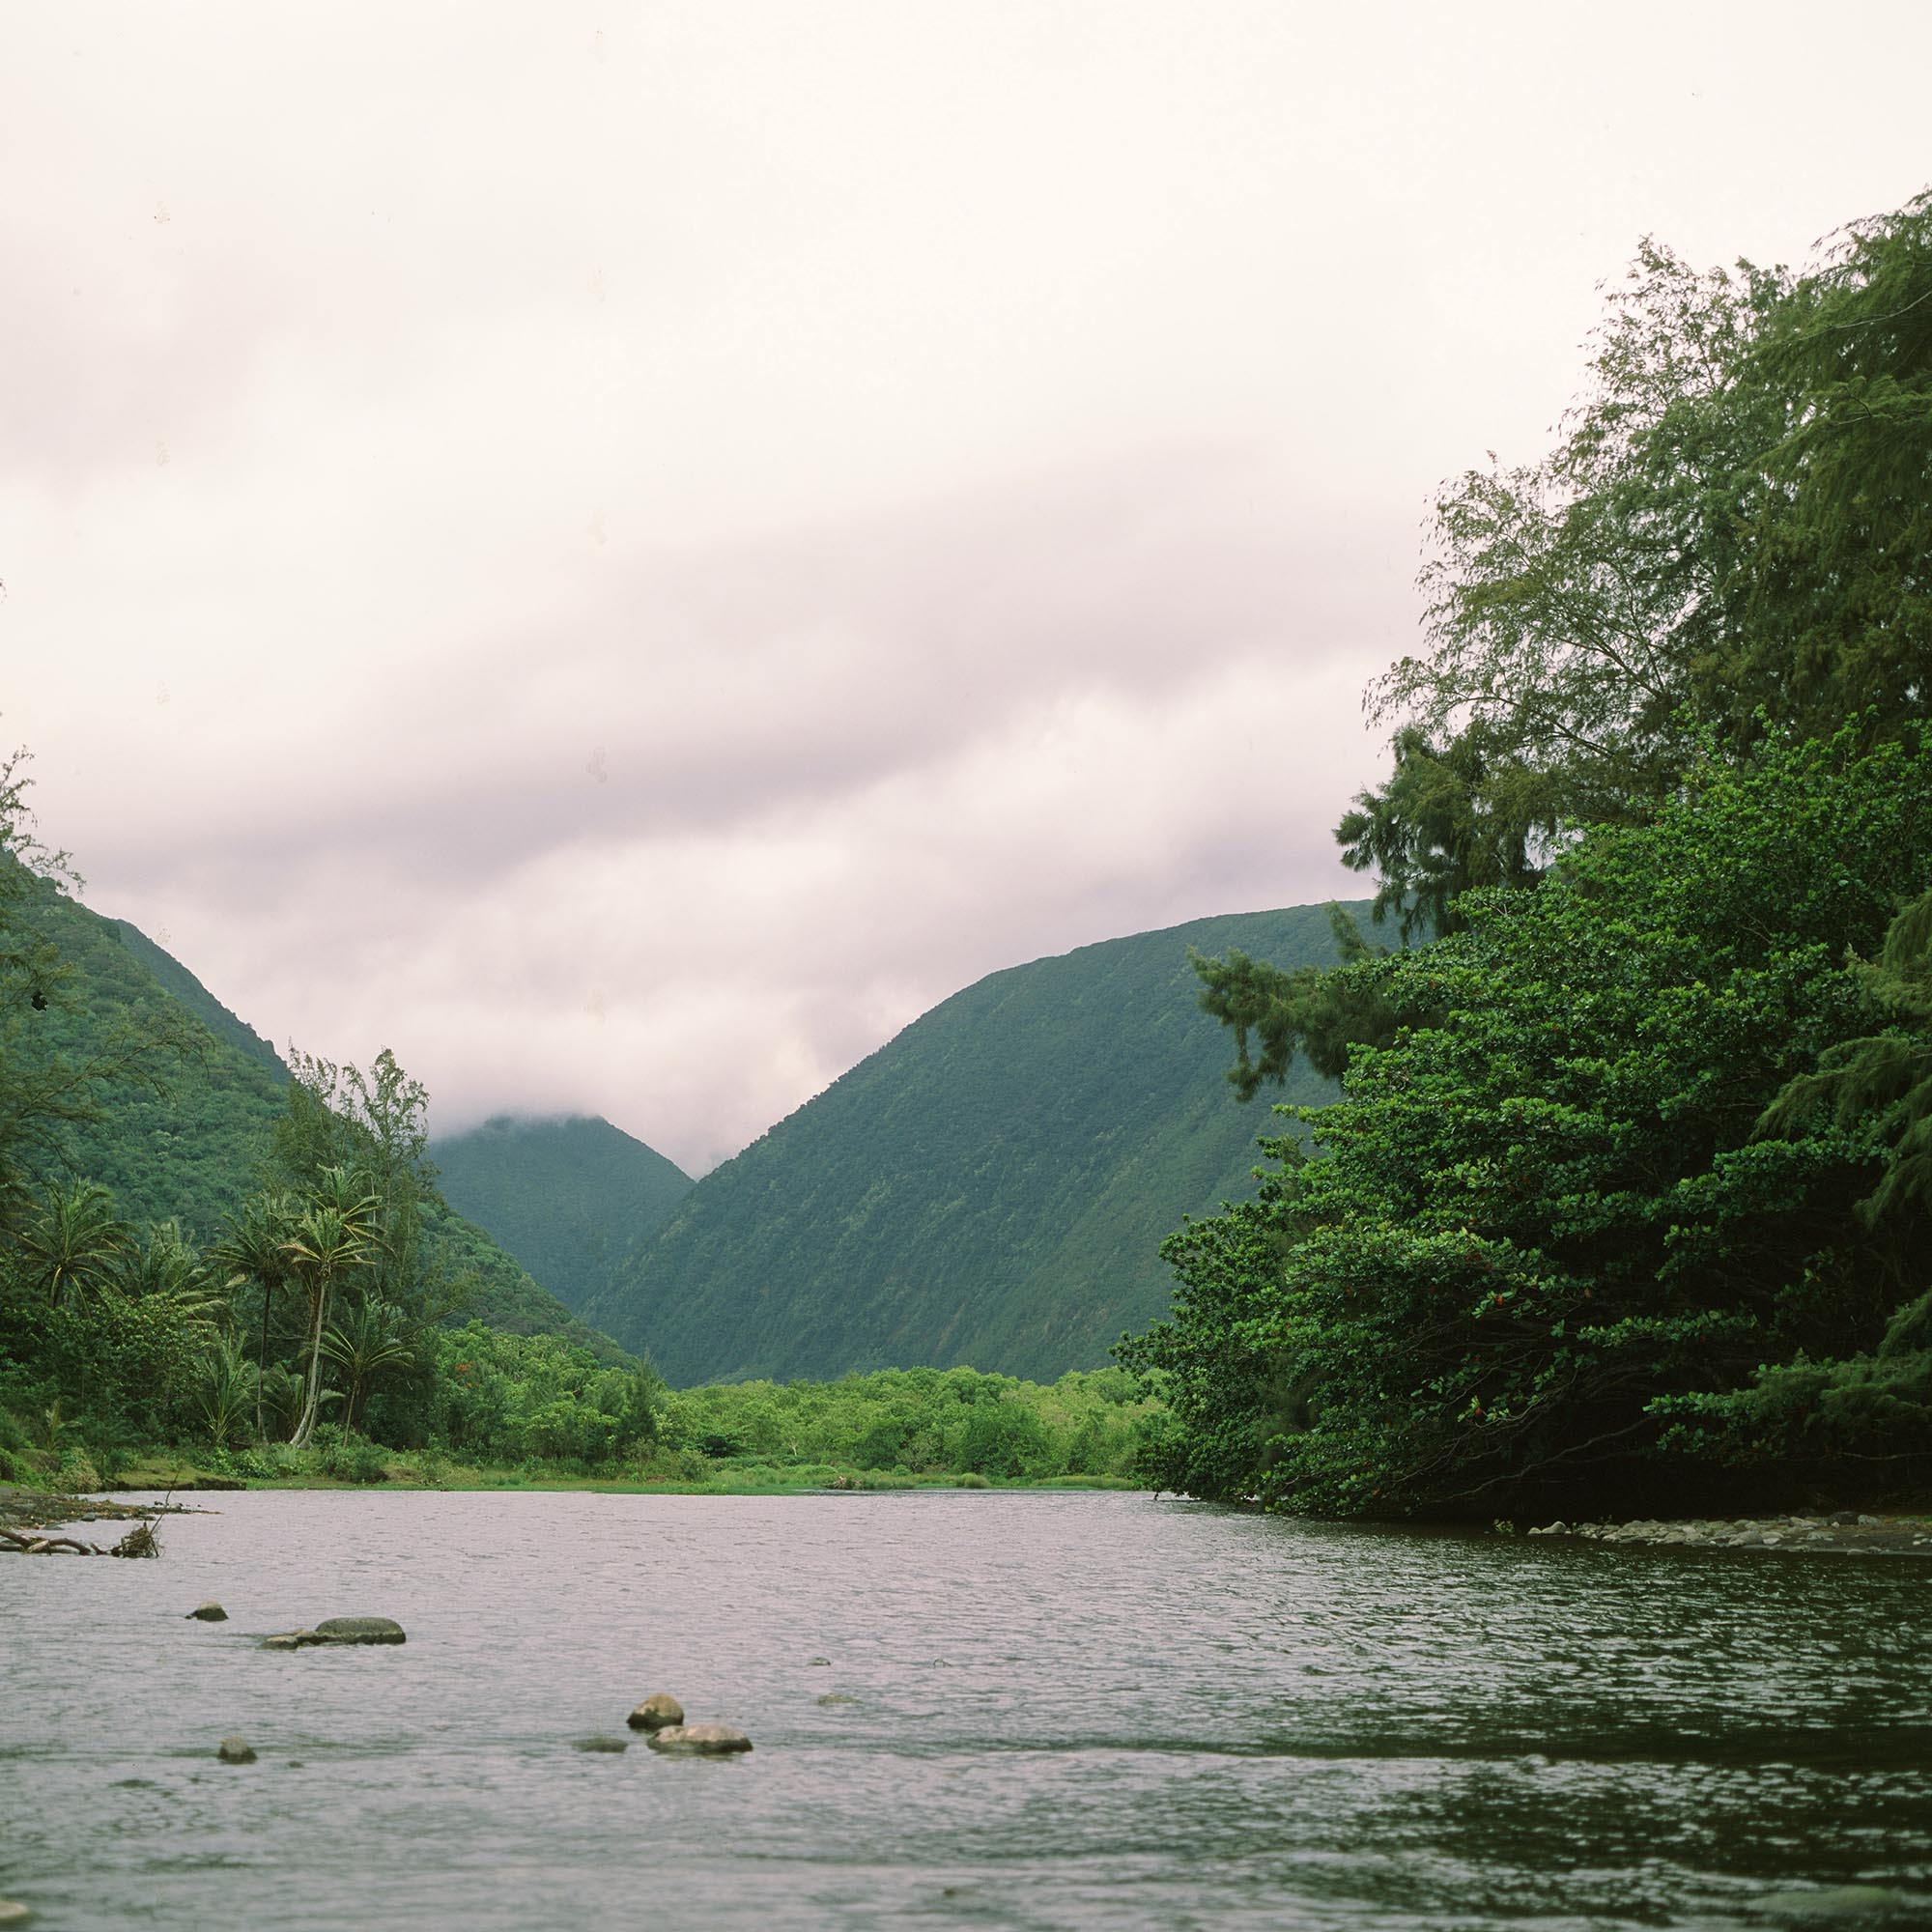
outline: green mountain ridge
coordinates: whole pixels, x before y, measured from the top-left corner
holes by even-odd
[[[286,1082],[290,1069],[272,1044],[218,1000],[191,971],[129,921],[106,917],[103,922],[118,935],[123,945],[159,984],[193,1014],[213,1035],[267,1067]]]
[[[627,1252],[656,1231],[694,1184],[691,1177],[655,1150],[599,1117],[527,1118],[497,1116],[469,1130],[433,1140],[430,1151],[440,1171],[441,1190],[452,1208],[486,1231],[569,1307],[579,1311],[604,1284]]]
[[[30,1051],[84,1060],[123,1028],[163,1026],[187,1039],[188,1053],[163,1070],[160,1091],[124,1080],[110,1087],[100,1118],[66,1128],[63,1147],[46,1165],[106,1184],[123,1218],[138,1224],[175,1218],[191,1240],[206,1241],[219,1233],[224,1216],[254,1189],[274,1122],[284,1112],[288,1068],[268,1041],[220,1003],[190,971],[130,923],[96,913],[41,878],[27,879],[19,912],[22,925],[53,949],[71,978],[61,995],[36,1015]],[[557,1333],[611,1359],[622,1353],[610,1339],[587,1326],[484,1231],[447,1208],[431,1210],[429,1231],[436,1258],[451,1276],[473,1275],[477,1290],[466,1312],[510,1333]]]
[[[1248,952],[1284,966],[1335,960],[1327,910],[1317,906],[1216,917],[1094,945],[996,973],[946,1000],[695,1187],[583,1308],[585,1318],[651,1357],[671,1382],[832,1377],[877,1368],[965,1365],[1038,1379],[1103,1363],[1121,1333],[1163,1317],[1171,1289],[1158,1245],[1184,1219],[1252,1194],[1257,1137],[1279,1128],[1264,1099],[1240,1105],[1223,1077],[1230,1054],[1224,1029],[1198,1009],[1188,952]],[[1279,1101],[1306,1105],[1331,1096],[1329,1084],[1298,1065]]]

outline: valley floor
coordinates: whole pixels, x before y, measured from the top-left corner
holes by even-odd
[[[1133,1479],[1115,1475],[1071,1475],[1038,1479],[991,1478],[972,1473],[897,1474],[839,1465],[718,1462],[709,1469],[687,1475],[624,1472],[576,1473],[566,1468],[476,1465],[383,1452],[352,1474],[331,1472],[317,1456],[313,1466],[272,1476],[234,1475],[203,1455],[149,1453],[114,1471],[113,1481],[67,1486],[75,1493],[183,1493],[243,1490],[331,1490],[368,1488],[457,1492],[513,1491],[666,1494],[765,1494],[900,1492],[923,1489],[1024,1491],[1141,1490],[1147,1486]],[[0,1518],[11,1500],[49,1493],[45,1487],[0,1485]]]

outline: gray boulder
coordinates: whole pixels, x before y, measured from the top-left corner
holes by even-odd
[[[654,1731],[684,1724],[685,1713],[677,1699],[666,1692],[655,1692],[633,1710],[627,1720],[630,1728]]]
[[[211,1600],[201,1604],[188,1613],[184,1620],[196,1620],[206,1622],[227,1621],[227,1612],[217,1602]]]
[[[327,1619],[315,1625],[313,1634],[320,1641],[330,1644],[400,1644],[406,1641],[406,1634],[400,1625],[386,1617],[352,1616]]]
[[[303,1629],[292,1632],[271,1634],[264,1638],[262,1647],[285,1650],[320,1645],[326,1640],[314,1630]]]
[[[629,1740],[598,1735],[582,1738],[573,1741],[574,1748],[581,1752],[596,1754],[600,1753],[614,1754],[627,1751]]]
[[[750,1751],[753,1747],[746,1734],[732,1726],[713,1723],[693,1726],[675,1725],[653,1731],[646,1737],[650,1747],[661,1751],[684,1754],[724,1754]]]
[[[244,1764],[256,1762],[257,1754],[240,1736],[229,1736],[221,1740],[217,1749],[217,1755],[220,1761],[231,1764]]]

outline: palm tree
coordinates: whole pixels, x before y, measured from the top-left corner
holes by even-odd
[[[224,1337],[203,1359],[197,1400],[202,1419],[216,1449],[227,1449],[242,1433],[251,1406],[259,1417],[260,1377],[256,1365],[248,1362],[234,1339]]]
[[[298,1418],[305,1396],[305,1380],[281,1361],[274,1361],[257,1377],[257,1408],[260,1432],[266,1439],[269,1423],[292,1433]]]
[[[110,1284],[127,1299],[164,1303],[183,1326],[206,1342],[229,1315],[222,1293],[207,1263],[183,1235],[178,1222],[171,1219],[154,1225],[144,1247],[126,1249]]]
[[[276,1295],[288,1288],[296,1273],[287,1244],[298,1216],[296,1202],[286,1194],[264,1192],[247,1199],[239,1213],[229,1215],[225,1233],[210,1251],[212,1260],[225,1272],[225,1285],[231,1292],[253,1283],[262,1295],[261,1324],[257,1365],[256,1425],[258,1436],[266,1435],[263,1392],[268,1372],[271,1311]]]
[[[322,1346],[333,1289],[339,1278],[369,1264],[379,1249],[375,1232],[380,1201],[367,1187],[366,1178],[339,1166],[323,1169],[308,1208],[298,1218],[294,1236],[282,1244],[308,1294],[309,1314],[305,1350],[305,1394],[291,1443],[305,1447],[313,1436],[321,1403]]]
[[[346,1371],[349,1386],[343,1419],[345,1435],[352,1433],[358,1401],[367,1382],[383,1370],[412,1366],[413,1356],[405,1344],[401,1330],[402,1311],[391,1303],[373,1298],[362,1303],[340,1323],[329,1328],[322,1343],[323,1352]]]
[[[49,1186],[40,1212],[19,1237],[18,1246],[26,1262],[28,1278],[41,1289],[50,1306],[57,1307],[108,1288],[129,1248],[132,1233],[114,1213],[111,1194],[98,1183],[77,1180]]]

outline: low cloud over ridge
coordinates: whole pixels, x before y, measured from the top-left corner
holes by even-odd
[[[444,1130],[505,1109],[599,1111],[696,1171],[742,1145],[934,1002],[989,969],[1117,933],[1351,890],[1327,831],[1379,755],[1358,711],[1363,680],[1413,639],[1416,526],[1435,479],[1497,448],[1533,454],[1577,378],[1595,290],[1649,230],[1699,260],[1800,253],[1815,234],[1918,187],[1917,75],[1932,36],[1918,9],[1871,10],[1897,57],[1863,76],[1859,103],[1819,99],[1808,14],[1771,6],[1737,23],[1638,5],[1616,35],[1532,6],[1313,15],[1278,7],[666,4],[646,10],[117,8],[0,20],[0,242],[9,265],[7,382],[0,384],[0,728],[35,748],[46,830],[77,853],[95,905],[139,922],[262,1031],[339,1058],[389,1045],[431,1086]]]

